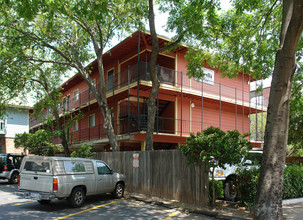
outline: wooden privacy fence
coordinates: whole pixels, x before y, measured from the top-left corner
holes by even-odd
[[[96,154],[96,158],[104,161],[113,169],[118,172],[125,174],[127,179],[127,191],[132,192],[141,193],[166,199],[171,199],[186,203],[206,205],[208,201],[208,175],[205,166],[186,165],[186,160],[183,154],[178,150],[168,150],[166,151],[148,151],[132,152],[128,151],[124,152],[100,152]]]

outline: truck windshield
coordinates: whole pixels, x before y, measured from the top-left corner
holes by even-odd
[[[26,161],[25,166],[24,164],[24,168],[23,170],[27,171],[40,172],[47,173],[45,172],[49,173],[50,171],[50,166],[49,162],[42,161],[44,162],[38,161]]]

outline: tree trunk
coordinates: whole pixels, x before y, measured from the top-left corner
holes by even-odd
[[[114,129],[113,129],[111,112],[108,106],[106,95],[105,81],[102,57],[102,53],[100,53],[100,56],[97,52],[98,69],[99,73],[99,78],[100,88],[98,92],[97,92],[96,88],[95,90],[96,94],[94,94],[96,98],[102,114],[104,122],[103,127],[106,134],[109,140],[109,142],[112,148],[112,151],[116,152],[120,150],[117,142],[117,138]]]
[[[158,39],[155,27],[154,15],[153,4],[153,0],[149,0],[149,24],[151,33],[152,41],[152,49],[151,56],[149,64],[149,68],[150,76],[152,82],[152,86],[150,94],[148,101],[148,117],[147,121],[146,142],[146,150],[153,150],[153,137],[155,120],[156,112],[156,99],[160,85],[160,84],[157,73],[157,66],[156,68],[158,54],[159,52],[159,48]]]
[[[303,0],[285,0],[283,3],[283,11],[282,26],[280,36],[280,46],[277,52],[276,57],[270,94],[264,144],[264,150],[256,199],[253,212],[255,219],[283,219],[282,206],[283,187],[284,171],[286,155],[286,148],[288,135],[289,113],[289,106],[292,82],[294,73],[296,68],[296,57],[295,53],[303,27]]]

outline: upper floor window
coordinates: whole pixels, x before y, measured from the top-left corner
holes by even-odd
[[[0,124],[0,130],[2,130],[2,132],[5,128],[5,122],[1,121]]]
[[[78,89],[74,91],[73,97],[73,101],[75,101],[79,100],[79,89]]]
[[[89,128],[96,126],[95,125],[95,115],[93,114],[94,115],[90,115],[89,118]]]
[[[79,125],[78,121],[75,121],[73,125],[73,131],[78,131],[79,127]]]
[[[70,110],[70,96],[69,95],[67,96],[63,99],[63,109],[68,110]]]
[[[113,69],[109,71],[108,72],[107,86],[107,90],[108,92],[113,91],[114,87],[114,71]]]

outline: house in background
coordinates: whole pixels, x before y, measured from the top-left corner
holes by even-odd
[[[188,78],[186,66],[187,62],[184,57],[187,50],[187,46],[182,46],[169,54],[161,52],[158,57],[158,74],[161,84],[156,104],[157,110],[155,121],[154,142],[154,149],[176,149],[179,143],[184,143],[191,132],[195,133],[205,129],[210,126],[220,127],[224,131],[237,129],[242,133],[250,133],[250,115],[266,112],[268,100],[262,93],[250,92],[250,82],[255,81],[248,75],[240,72],[237,78],[222,78],[222,73],[216,68],[212,68],[202,63],[205,74],[204,79]],[[152,48],[150,33],[136,32],[104,54],[103,58],[108,104],[112,111],[113,123],[121,151],[136,150],[145,150],[145,145],[147,121],[147,102],[152,84],[149,77],[148,66]],[[91,145],[95,151],[111,151],[109,141],[103,130],[103,119],[96,101],[85,81],[77,74],[62,84],[64,104],[60,111],[64,109],[76,114],[80,111],[85,115],[70,128],[69,141],[71,146],[78,146],[83,143]],[[91,77],[96,86],[99,87],[99,82],[97,62],[93,61],[88,67],[92,69]],[[31,120],[30,126],[33,131],[42,126],[39,121]],[[263,138],[256,140],[250,139],[256,148],[262,148]],[[170,42],[166,37],[158,36],[160,46]],[[54,143],[59,144],[62,140],[55,138]],[[65,121],[63,114],[61,120]]]
[[[23,153],[23,150],[19,149],[15,149],[14,139],[16,134],[19,133],[29,132],[29,113],[30,107],[24,106],[22,106],[10,105],[7,111],[5,116],[1,119],[0,120],[0,153]]]

